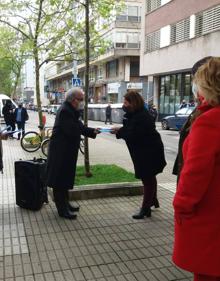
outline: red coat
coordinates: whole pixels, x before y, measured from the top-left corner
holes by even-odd
[[[220,105],[204,112],[197,118],[193,124],[190,132],[183,145],[183,152],[184,164],[173,203],[175,214],[175,237],[173,257],[174,263],[181,268],[191,272],[216,276],[220,276]]]

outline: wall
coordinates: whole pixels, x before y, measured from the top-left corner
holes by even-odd
[[[179,21],[188,17],[193,14],[197,13],[197,12],[205,10],[211,7],[219,4],[220,2],[219,0],[173,0],[162,7],[146,15],[145,16],[145,34],[148,34],[160,29],[162,27]]]
[[[203,57],[208,56],[220,56],[220,31],[216,31],[207,35],[180,43],[158,50],[150,53],[144,54],[142,49],[142,52],[140,62],[140,75],[143,76],[148,75],[152,75],[171,72],[179,70],[191,69],[192,65],[197,61]]]

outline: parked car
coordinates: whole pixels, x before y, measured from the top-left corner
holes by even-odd
[[[55,104],[53,105],[49,105],[48,108],[48,112],[49,114],[53,114],[56,115],[57,111],[60,106],[59,104]]]
[[[47,112],[48,110],[47,106],[42,106],[42,112]]]
[[[180,109],[173,115],[164,117],[161,121],[161,126],[163,130],[167,130],[172,129],[180,130],[186,121],[188,117],[192,112],[195,108],[196,107],[187,107],[185,108]]]

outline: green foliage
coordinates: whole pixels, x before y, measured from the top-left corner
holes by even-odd
[[[91,171],[93,175],[93,177],[86,177],[85,174],[84,167],[82,166],[78,166],[76,172],[76,174],[75,185],[80,186],[80,185],[97,184],[111,183],[124,182],[134,182],[138,180],[135,178],[133,173],[127,171],[122,168],[117,166],[118,165],[95,165],[91,166]]]
[[[0,92],[9,95],[13,95],[16,89],[20,76],[21,68],[23,63],[22,50],[22,46],[21,48],[22,43],[19,39],[15,32],[6,27],[4,27],[0,26],[0,78],[1,76],[0,85]]]
[[[0,93],[2,93],[10,96],[11,93],[13,88],[12,70],[12,61],[8,59],[1,59],[0,62],[0,78],[1,76],[0,83]]]

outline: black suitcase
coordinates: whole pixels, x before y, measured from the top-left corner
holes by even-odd
[[[20,160],[15,162],[15,178],[16,200],[16,204],[21,207],[32,210],[39,210],[42,206],[44,202],[48,204],[47,188],[45,184],[46,168],[46,159],[34,159],[32,160],[28,160],[24,161]]]

